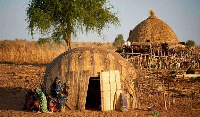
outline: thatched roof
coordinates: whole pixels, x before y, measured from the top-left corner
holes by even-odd
[[[130,31],[128,41],[135,42],[156,42],[161,43],[165,42],[178,43],[178,40],[176,35],[170,26],[160,19],[155,16],[155,12],[152,10],[150,10],[150,16],[145,20],[138,24],[134,29]]]

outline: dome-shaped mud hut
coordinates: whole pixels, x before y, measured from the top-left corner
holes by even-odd
[[[60,77],[62,84],[66,84],[69,88],[69,94],[67,104],[71,109],[83,110],[88,108],[101,109],[102,111],[119,109],[120,99],[120,93],[123,93],[127,95],[127,100],[128,106],[127,108],[131,109],[135,107],[136,100],[135,99],[135,88],[134,83],[136,80],[136,73],[132,65],[125,59],[121,57],[118,53],[112,52],[108,50],[98,48],[82,47],[80,48],[76,48],[65,52],[56,58],[47,66],[44,79],[44,87],[46,94],[50,94],[50,89],[55,77]]]
[[[155,16],[155,12],[152,10],[150,10],[150,16],[145,20],[140,23],[132,30],[130,30],[129,35],[128,41],[133,42],[150,42],[155,43],[153,42],[160,43],[172,43],[177,44],[178,42],[177,36],[176,35],[170,26],[160,19]]]

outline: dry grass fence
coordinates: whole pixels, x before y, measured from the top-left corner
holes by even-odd
[[[67,47],[65,43],[64,42],[59,45],[58,45],[54,43],[46,43],[41,45],[36,42],[37,41],[31,41],[21,40],[15,39],[17,40],[8,40],[0,41],[0,62],[7,63],[15,63],[19,64],[23,63],[38,64],[47,64],[49,63],[55,58],[59,55],[67,50]],[[108,43],[90,42],[73,42],[72,44],[72,48],[77,47],[97,46],[102,47],[109,49],[114,49],[114,46],[113,48],[112,43]]]

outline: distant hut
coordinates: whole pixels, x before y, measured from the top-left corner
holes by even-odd
[[[128,109],[133,109],[136,103],[135,88],[134,83],[136,80],[136,73],[132,65],[126,59],[122,58],[119,54],[105,49],[85,47],[80,47],[82,48],[77,48],[67,51],[59,56],[50,63],[46,69],[44,80],[44,85],[46,93],[49,94],[51,85],[55,77],[60,77],[63,85],[66,83],[69,87],[69,95],[68,99],[67,104],[71,109],[83,110],[89,108],[96,108],[101,107],[102,111],[119,109],[120,100],[119,96],[121,92],[127,94]]]
[[[130,30],[128,41],[133,42],[143,42],[160,43],[168,43],[177,44],[178,42],[177,36],[176,35],[170,26],[160,19],[155,16],[155,12],[152,10],[150,10],[150,16],[145,20],[140,23],[132,30]]]

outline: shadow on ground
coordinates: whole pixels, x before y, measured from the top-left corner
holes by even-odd
[[[0,110],[22,110],[25,100],[25,95],[27,91],[27,89],[24,89],[20,87],[0,87]]]

